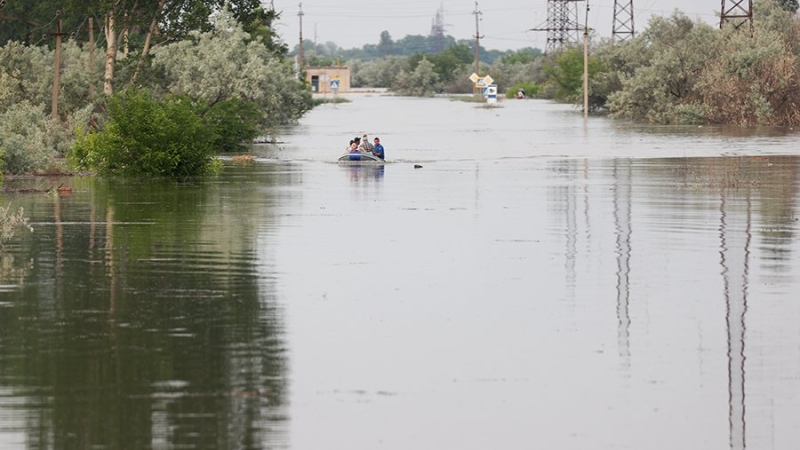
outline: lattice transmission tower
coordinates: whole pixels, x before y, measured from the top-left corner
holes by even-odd
[[[752,35],[753,27],[753,13],[752,0],[721,0],[720,28],[723,28],[727,23],[737,29],[748,23]]]
[[[446,49],[446,43],[445,30],[446,25],[444,22],[444,9],[443,4],[441,4],[432,22],[430,34],[431,40],[431,50],[434,55],[440,53]]]
[[[634,25],[634,11],[633,0],[614,0],[614,2],[612,36],[615,41],[621,41],[633,37],[635,32]]]
[[[535,28],[530,31],[547,31],[547,36],[545,54],[553,51],[565,45],[578,45],[579,41],[579,32],[583,29],[578,22],[578,3],[584,0],[548,0],[547,7],[547,18],[546,27],[542,28]]]

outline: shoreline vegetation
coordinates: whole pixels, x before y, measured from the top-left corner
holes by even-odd
[[[276,142],[279,128],[294,123],[315,105],[352,102],[352,95],[316,95],[295,73],[293,54],[272,27],[281,14],[244,0],[214,1],[215,8],[186,11],[182,27],[172,21],[166,0],[142,9],[122,2],[117,7],[99,11],[89,2],[73,1],[73,12],[83,17],[99,15],[107,19],[100,44],[90,45],[82,28],[56,50],[54,41],[33,41],[29,24],[45,20],[36,10],[17,2],[7,5],[0,37],[0,162],[4,175],[90,172],[105,176],[160,177],[183,178],[214,173],[219,167],[215,154],[243,152],[249,142]],[[757,0],[754,4],[752,33],[729,25],[720,29],[692,20],[678,10],[668,17],[654,17],[637,36],[620,42],[592,39],[588,61],[590,111],[619,119],[657,124],[677,124],[800,127],[800,24],[795,0]],[[407,37],[396,42],[384,31],[377,46],[363,46],[364,60],[343,61],[350,68],[354,95],[451,96],[460,101],[483,103],[483,97],[473,95],[474,50],[468,41],[457,41],[448,36],[434,53],[434,39],[420,41],[429,51],[404,54]],[[565,47],[546,56],[538,49],[492,53],[479,72],[490,75],[507,98],[522,89],[528,97],[580,104],[583,97],[583,51],[577,47]],[[333,64],[336,46],[307,44],[307,64]]]

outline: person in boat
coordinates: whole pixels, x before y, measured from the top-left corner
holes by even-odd
[[[358,152],[358,146],[355,140],[350,140],[349,147],[348,145],[347,151],[352,153],[353,152]]]
[[[376,136],[374,139],[374,144],[372,152],[373,154],[383,160],[385,159],[385,153],[383,145],[380,143],[380,139]]]
[[[524,89],[519,89],[518,93],[516,94],[516,98],[519,99],[524,99],[525,97],[525,93]]]
[[[368,136],[369,135],[365,134],[362,137],[361,142],[359,146],[359,150],[365,153],[373,153],[374,148],[373,144],[369,142]]]
[[[356,148],[356,152],[357,151],[361,152],[361,138],[357,136],[353,139],[353,142]]]

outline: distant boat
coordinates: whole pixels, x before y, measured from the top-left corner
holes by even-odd
[[[349,152],[342,155],[338,158],[338,163],[353,164],[357,164],[372,163],[383,164],[385,161],[374,155],[370,153],[354,152]]]

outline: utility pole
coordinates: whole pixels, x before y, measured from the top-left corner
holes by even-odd
[[[304,15],[302,8],[302,1],[299,4],[299,10],[298,14],[299,20],[299,50],[298,54],[299,60],[298,62],[299,66],[299,70],[302,71],[304,67],[303,34],[303,30],[302,19]]]
[[[475,73],[480,76],[480,58],[479,54],[480,44],[480,38],[482,37],[479,32],[479,27],[480,15],[482,15],[482,12],[478,10],[478,3],[476,0],[475,5],[475,11],[472,13],[475,15],[476,25],[476,32],[475,36],[476,41],[475,50]]]
[[[62,20],[60,17],[60,11],[56,11],[57,22],[56,32],[50,34],[56,36],[54,74],[51,114],[53,120],[58,120],[58,99],[60,87],[60,76],[61,54],[61,37],[63,36],[62,29]]]
[[[584,118],[588,118],[588,112],[589,108],[588,103],[588,81],[589,77],[588,68],[588,52],[589,32],[588,23],[589,1],[586,0],[585,21],[583,30],[584,50],[584,65],[583,88],[583,95],[584,109],[583,107]]]
[[[89,77],[90,81],[89,86],[89,97],[91,101],[94,97],[94,35],[93,18],[91,15],[88,19],[89,23]]]

